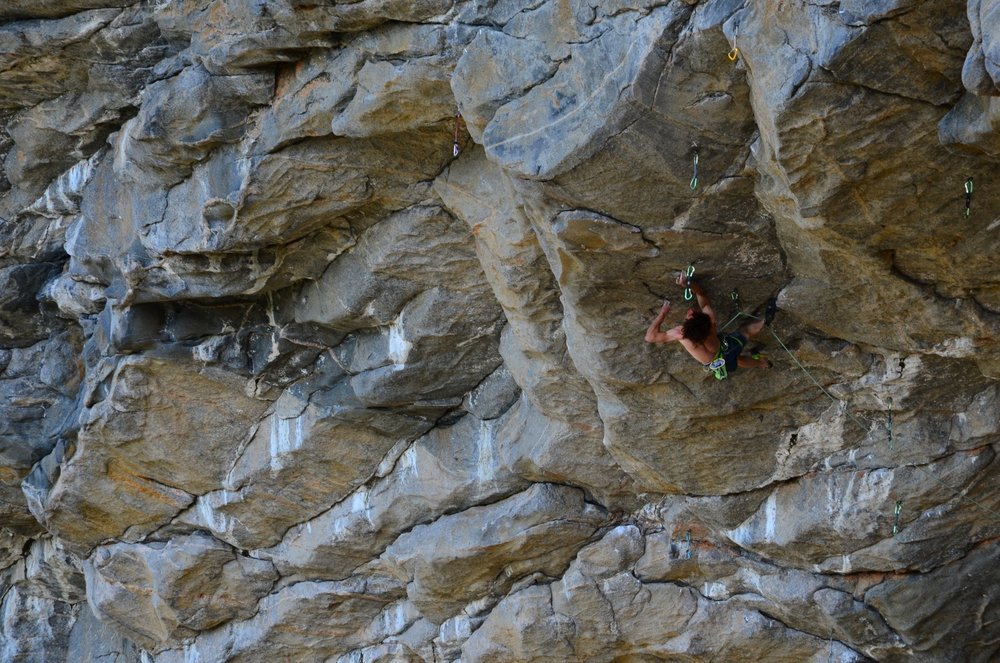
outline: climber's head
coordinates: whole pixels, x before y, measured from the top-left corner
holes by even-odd
[[[683,332],[683,338],[687,339],[695,343],[702,343],[707,339],[711,332],[711,318],[703,312],[693,310],[689,309],[682,326]]]

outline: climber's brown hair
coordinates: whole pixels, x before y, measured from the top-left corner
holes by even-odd
[[[682,326],[683,334],[683,338],[687,339],[695,343],[702,343],[710,336],[712,323],[711,318],[703,312],[695,312],[684,321]]]

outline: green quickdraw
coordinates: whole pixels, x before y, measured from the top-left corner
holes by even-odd
[[[895,504],[894,511],[894,521],[892,533],[895,535],[899,532],[899,520],[901,512],[902,506],[902,500],[897,500]]]
[[[689,185],[691,190],[695,190],[698,185],[698,173],[699,153],[696,147],[693,154],[693,175]]]
[[[964,186],[965,196],[965,205],[964,214],[966,218],[969,218],[971,214],[971,204],[974,187],[973,178],[969,177],[965,182]]]
[[[685,279],[684,282],[685,288],[683,297],[687,301],[692,300],[694,296],[691,285],[695,271],[693,264],[689,264],[684,274]]]

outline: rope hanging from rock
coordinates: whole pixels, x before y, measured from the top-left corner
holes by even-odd
[[[774,338],[793,361],[805,374],[831,401],[840,405],[845,415],[864,431],[864,436],[857,441],[855,445],[870,434],[875,428],[874,424],[867,425],[847,410],[846,403],[836,398],[818,382],[815,378],[795,356],[773,329],[768,329]],[[919,465],[914,464],[907,466],[917,471],[939,484],[955,497],[977,506],[985,513],[1000,522],[1000,513],[988,506],[956,489]],[[889,451],[894,451],[893,437],[892,402],[890,397],[887,423]],[[736,315],[719,329],[720,332],[741,316],[758,320],[762,318],[738,309]],[[894,515],[893,536],[899,531],[899,518],[902,506],[902,500],[897,500]],[[738,301],[738,293],[734,290],[731,296],[734,301]],[[970,195],[971,196],[971,184],[969,184]]]
[[[732,318],[723,325],[719,330],[720,332],[725,330],[729,325],[742,315],[754,318],[756,317],[743,312],[741,306],[740,295],[737,289],[734,288],[730,294],[731,299],[734,305],[735,313]]]
[[[971,204],[974,186],[973,179],[974,178],[970,177],[966,179],[964,186],[965,196],[965,205],[964,214],[966,218],[969,218],[971,214]]]
[[[686,301],[689,301],[693,299],[693,292],[690,286],[693,280],[693,276],[695,272],[695,268],[693,264],[689,264],[685,272],[685,288],[683,296]]]
[[[693,153],[693,175],[689,185],[692,190],[696,189],[698,185],[698,171],[699,155],[697,147],[695,145]]]
[[[970,503],[978,507],[985,513],[1000,522],[1000,513],[988,506],[956,489],[919,465],[914,464],[908,466],[939,484],[955,497]],[[845,414],[860,427],[865,431],[864,438],[874,430],[874,424],[870,427],[866,426],[855,416],[847,410],[844,402],[837,399],[816,380],[797,359],[772,329],[772,335],[785,351],[821,391],[836,403],[840,403]],[[893,529],[893,534],[897,534],[899,515],[901,511],[902,501],[897,499],[895,510],[895,523]],[[891,409],[887,425],[889,432],[889,451],[893,450]],[[750,317],[755,317],[748,314],[742,313]]]
[[[939,484],[955,497],[977,506],[985,513],[1000,522],[1000,513],[988,506],[956,489],[919,465],[914,464],[908,466]],[[823,393],[836,403],[840,403],[845,414],[865,431],[864,437],[874,431],[874,424],[870,427],[864,425],[860,420],[847,410],[844,402],[837,399],[827,390],[819,384],[816,380],[797,359],[772,329],[771,332],[775,339],[793,360]],[[893,445],[891,411],[887,424],[889,431],[889,450],[893,450]],[[897,522],[894,526],[894,535],[898,527],[898,518],[902,502],[898,499],[896,515]],[[750,317],[755,317],[748,314],[742,313]]]
[[[460,111],[456,109],[454,124],[453,156],[456,157],[458,156],[460,151],[459,144],[459,124],[461,116]]]

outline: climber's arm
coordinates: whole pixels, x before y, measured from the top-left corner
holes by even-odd
[[[708,297],[698,283],[691,281],[688,286],[685,275],[681,274],[677,278],[676,283],[684,287],[689,287],[696,298],[701,311],[711,318],[713,325],[717,325],[717,320],[715,312]]]
[[[679,341],[682,336],[680,327],[673,328],[665,332],[660,330],[660,328],[670,310],[670,301],[665,301],[660,311],[650,324],[645,335],[645,341],[649,343],[663,343]]]

